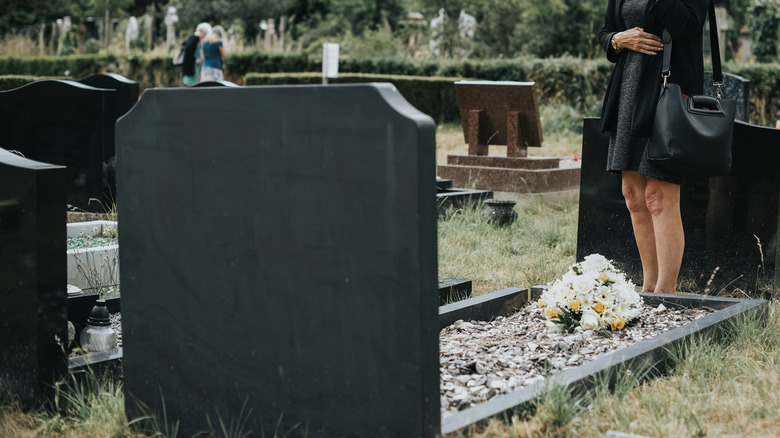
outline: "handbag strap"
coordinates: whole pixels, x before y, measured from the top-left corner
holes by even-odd
[[[713,74],[713,84],[716,88],[716,95],[719,100],[722,95],[723,78],[719,44],[718,37],[718,28],[715,9],[714,0],[711,0],[709,7],[709,18],[710,40]],[[670,74],[672,43],[672,38],[667,29],[664,29],[662,39],[664,45],[663,54],[663,59],[662,76],[664,79],[664,87],[666,86],[667,80]]]

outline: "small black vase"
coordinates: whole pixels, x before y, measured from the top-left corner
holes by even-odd
[[[490,222],[500,226],[511,224],[517,219],[518,215],[514,208],[516,202],[511,200],[503,200],[489,199],[483,202],[483,214],[489,218]]]

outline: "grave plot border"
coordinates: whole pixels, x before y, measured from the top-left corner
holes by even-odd
[[[714,329],[737,317],[750,314],[762,315],[766,308],[767,300],[725,298],[693,295],[671,295],[651,293],[641,293],[645,303],[654,306],[662,304],[668,308],[692,308],[707,307],[715,310],[713,313],[647,340],[606,354],[594,360],[559,373],[554,377],[497,397],[442,419],[441,434],[453,433],[469,426],[486,422],[490,418],[511,415],[516,408],[531,401],[534,397],[544,392],[552,384],[564,386],[574,390],[592,386],[595,382],[614,379],[620,370],[646,370],[656,373],[663,371],[663,364],[666,357],[665,350],[695,337],[715,335]],[[505,289],[440,307],[439,320],[442,329],[459,319],[489,320],[497,316],[505,316],[540,296],[545,286],[536,286],[529,289],[511,288]]]

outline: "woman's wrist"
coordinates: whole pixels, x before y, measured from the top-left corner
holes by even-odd
[[[622,48],[620,44],[619,37],[618,37],[620,33],[619,32],[614,34],[613,35],[610,42],[611,46],[616,53],[619,53],[622,49]]]

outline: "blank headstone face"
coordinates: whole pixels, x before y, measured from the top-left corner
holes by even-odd
[[[777,259],[778,209],[780,190],[780,130],[736,122],[733,137],[733,170],[729,175],[712,178],[687,178],[681,187],[681,210],[685,235],[685,251],[678,285],[685,290],[697,289],[714,295],[725,289],[759,290],[765,293],[780,284],[780,273],[775,266]],[[599,253],[613,260],[639,285],[642,281],[642,270],[628,211],[621,193],[621,176],[605,171],[609,134],[599,132],[599,119],[589,118],[584,121],[582,172],[578,229],[577,260],[593,253]]]
[[[134,106],[138,99],[140,91],[140,85],[136,82],[119,75],[111,73],[98,73],[78,80],[77,82],[96,88],[108,89],[116,91],[115,96],[116,107],[115,116],[116,118],[120,117],[129,111]]]
[[[439,431],[439,394],[437,300],[434,123],[412,107],[388,84],[339,86],[263,87],[148,90],[133,110],[117,124],[118,188],[122,200],[121,267],[125,385],[130,417],[139,414],[132,400],[138,399],[160,412],[164,397],[168,418],[180,420],[186,436],[207,429],[206,418],[227,420],[251,409],[247,428],[272,436],[280,420],[284,431],[298,423],[296,434],[308,429],[309,436],[432,436]]]
[[[11,394],[25,404],[32,404],[49,394],[56,377],[65,373],[67,364],[62,341],[67,339],[65,216],[65,171],[63,167],[28,160],[0,148],[0,303],[0,391]]]
[[[113,108],[115,91],[90,87],[73,81],[57,81],[48,80],[34,82],[16,89],[0,92],[0,124],[4,127],[0,137],[0,147],[21,152],[26,157],[38,161],[67,166],[67,202],[81,209],[94,211],[97,207],[88,205],[91,197],[110,204],[110,194],[103,170],[107,160],[106,151],[113,142],[111,131],[116,118]]]

